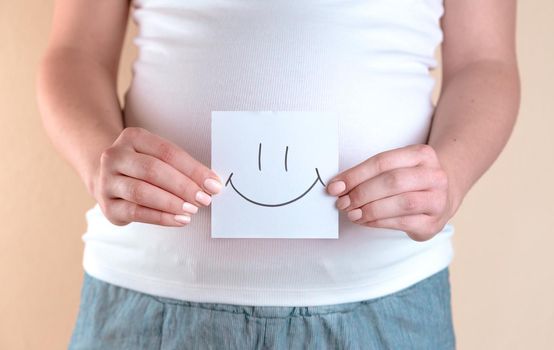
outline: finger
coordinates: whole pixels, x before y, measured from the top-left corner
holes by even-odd
[[[211,201],[211,196],[203,191],[195,182],[168,164],[152,156],[132,151],[127,151],[133,155],[125,157],[121,157],[122,161],[118,162],[115,169],[121,174],[145,181],[153,185],[171,193],[196,207],[208,205]]]
[[[116,176],[112,182],[109,191],[110,196],[123,199],[136,204],[161,211],[174,214],[184,214],[183,206],[184,201],[176,196],[164,190],[143,181],[131,177],[123,176]]]
[[[396,168],[411,167],[419,165],[436,165],[436,158],[435,153],[431,146],[424,144],[419,144],[415,145],[411,145],[387,151],[374,155],[363,162],[341,173],[330,180],[327,186],[328,193],[332,195],[341,195],[348,192],[361,183],[380,174]]]
[[[112,199],[109,204],[110,212],[110,221],[119,225],[124,225],[133,222],[139,222],[167,226],[177,227],[187,225],[191,220],[190,215],[176,215],[146,207],[121,199]]]
[[[442,229],[441,225],[431,216],[424,214],[417,214],[415,215],[410,215],[391,218],[380,219],[364,223],[363,226],[372,227],[393,229],[403,231],[412,239],[416,241],[424,241],[431,238]]]
[[[338,209],[349,211],[373,201],[406,192],[426,190],[434,188],[443,188],[446,181],[446,176],[443,170],[439,168],[431,168],[419,166],[408,168],[397,168],[378,175],[362,183],[355,187],[349,192],[338,199],[336,203]]]
[[[358,224],[362,224],[371,221],[402,216],[420,214],[426,214],[431,216],[438,215],[441,211],[441,207],[443,204],[442,198],[435,191],[417,191],[413,192],[408,192],[370,202],[360,207],[347,212],[347,217],[352,221]]]
[[[205,191],[212,194],[218,193],[222,187],[222,180],[216,173],[197,160],[188,153],[170,141],[141,128],[127,128],[121,133],[121,138],[130,140],[134,149],[138,152],[150,155],[157,158],[170,165],[194,181],[200,187]]]

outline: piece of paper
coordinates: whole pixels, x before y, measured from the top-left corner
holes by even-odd
[[[332,112],[290,111],[212,111],[211,132],[211,167],[222,179],[225,185],[220,193],[213,196],[211,207],[211,236],[215,238],[338,238],[338,211],[335,206],[336,197],[328,195],[325,190],[325,185],[338,171],[338,116]]]

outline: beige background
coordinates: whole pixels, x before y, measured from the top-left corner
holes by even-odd
[[[541,349],[554,348],[554,204],[554,100],[552,84],[554,77],[554,2],[550,0],[519,1],[518,26],[518,46],[523,89],[523,98],[520,116],[513,135],[505,150],[490,170],[472,189],[454,220],[456,257],[452,267],[453,301],[454,320],[460,349]],[[84,211],[94,204],[75,173],[54,151],[41,127],[34,95],[34,77],[38,58],[44,47],[51,17],[52,1],[0,0],[0,157],[1,161],[0,186],[0,349],[60,349],[66,347],[77,314],[82,273],[82,234],[85,230]],[[120,93],[124,91],[130,77],[130,65],[135,51],[128,37],[121,68]]]

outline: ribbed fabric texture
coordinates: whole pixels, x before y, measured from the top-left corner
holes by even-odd
[[[301,0],[189,0],[135,0],[133,16],[140,29],[135,40],[140,53],[133,66],[133,81],[125,97],[124,113],[127,126],[140,126],[173,141],[203,163],[210,165],[210,116],[212,110],[258,110],[339,111],[339,169],[344,170],[382,151],[426,141],[434,108],[431,97],[434,81],[428,71],[437,65],[433,53],[443,38],[439,22],[444,6],[440,0],[363,0],[341,1]],[[82,236],[85,243],[84,268],[89,274],[110,283],[147,293],[189,301],[278,306],[308,306],[356,301],[384,295],[407,287],[447,266],[452,258],[451,236],[454,227],[449,224],[434,238],[426,242],[413,242],[401,231],[370,228],[354,224],[341,215],[339,240],[210,239],[210,208],[202,208],[185,228],[172,228],[136,223],[121,227],[110,224],[97,205],[87,212],[87,232]]]

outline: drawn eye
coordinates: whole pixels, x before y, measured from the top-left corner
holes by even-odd
[[[261,170],[261,152],[262,144],[260,141],[259,145],[258,156],[258,166],[260,172]]]
[[[288,157],[288,148],[290,147],[286,146],[285,155],[285,171],[288,171],[287,159]]]

